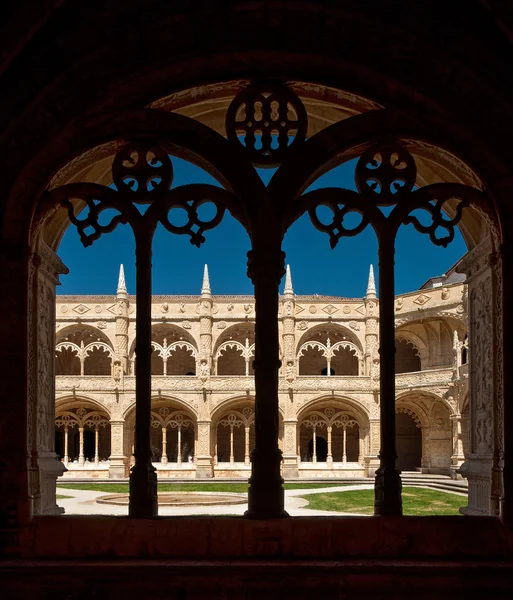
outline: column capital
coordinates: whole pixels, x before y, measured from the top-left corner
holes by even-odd
[[[251,250],[247,253],[248,261],[247,274],[255,286],[257,281],[270,280],[277,286],[285,273],[285,253],[281,251],[272,252],[268,251],[260,251]]]

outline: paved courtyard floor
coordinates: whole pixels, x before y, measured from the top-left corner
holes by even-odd
[[[65,515],[88,515],[92,514],[99,515],[128,515],[128,506],[97,504],[96,499],[101,496],[107,496],[106,492],[58,488],[58,495],[71,496],[71,498],[58,499],[58,504],[65,509]],[[285,490],[285,507],[290,516],[325,516],[344,515],[351,516],[358,515],[362,513],[347,513],[331,511],[311,510],[307,508],[308,501],[301,496],[330,492],[343,492],[347,491],[373,489],[373,484],[357,484],[322,488]],[[243,515],[247,508],[247,503],[231,505],[191,506],[187,507],[181,506],[174,507],[168,506],[159,506],[159,516],[213,515]],[[210,492],[204,492],[205,495],[210,495]],[[202,493],[194,491],[195,495]],[[246,497],[244,492],[240,497]],[[226,495],[233,495],[232,491]],[[221,495],[221,491],[215,493]]]

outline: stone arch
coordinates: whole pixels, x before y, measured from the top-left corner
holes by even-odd
[[[214,366],[214,372],[219,375],[236,375],[241,376],[254,374],[253,361],[255,350],[255,339],[254,322],[242,322],[237,324],[232,325],[223,331],[216,341],[213,352]]]
[[[363,373],[363,353],[360,341],[349,329],[338,324],[333,325],[329,324],[317,325],[302,335],[297,346],[296,355],[299,375],[338,375],[355,376]]]
[[[338,395],[333,396],[323,395],[312,398],[303,404],[298,411],[296,417],[299,422],[307,412],[318,409],[318,407],[331,403],[342,409],[346,407],[348,412],[352,412],[358,423],[363,429],[369,426],[370,415],[366,407],[359,401],[349,396],[336,394]]]
[[[92,325],[79,323],[67,326],[57,333],[55,351],[55,375],[111,375],[114,352],[111,340],[105,333]]]
[[[56,453],[58,457],[70,471],[87,469],[91,467],[97,469],[101,463],[105,464],[110,455],[110,414],[107,408],[94,400],[87,398],[59,398],[56,404],[55,429],[55,441]]]
[[[151,433],[152,461],[159,464],[158,468],[169,464],[171,468],[175,464],[187,466],[189,454],[194,457],[196,453],[197,431],[197,424],[198,414],[196,408],[185,400],[173,395],[164,394],[160,395],[153,395],[151,401]],[[133,465],[134,434],[136,406],[134,401],[123,413],[125,433],[124,438],[124,454],[131,457],[131,462]],[[166,421],[177,415],[182,415],[187,422],[185,426],[189,431],[178,440],[177,428],[171,424],[168,428]],[[161,461],[165,453],[164,440],[163,424],[167,430],[165,436],[168,451],[167,460]],[[160,413],[161,409],[167,409],[165,416]],[[180,452],[177,451],[180,443]]]
[[[89,410],[103,412],[111,419],[111,411],[108,406],[89,396],[82,394],[71,395],[67,394],[55,398],[56,415],[61,412],[68,411],[74,407],[79,406],[83,406]]]
[[[242,464],[249,467],[250,453],[254,445],[254,397],[245,397],[237,396],[226,400],[211,413],[212,449],[212,455],[219,475],[223,472],[224,467],[229,468]]]
[[[406,340],[411,343],[416,350],[421,361],[425,360],[428,355],[428,349],[427,345],[424,340],[420,336],[413,332],[402,329],[396,329],[396,339],[402,340],[402,339]]]
[[[422,367],[421,357],[417,345],[411,340],[409,336],[402,336],[395,339],[396,341],[395,370],[396,374],[420,371]]]
[[[333,338],[332,343],[334,343],[340,339],[344,339],[352,343],[358,348],[360,352],[363,352],[362,345],[358,337],[350,328],[338,323],[321,323],[310,328],[301,335],[296,345],[296,354],[304,343],[309,340],[317,338],[319,333],[322,341],[329,335],[329,331],[333,331]]]
[[[298,454],[302,463],[326,463],[329,468],[334,464],[342,465],[362,463],[364,456],[367,452],[369,429],[369,421],[364,408],[355,401],[340,397],[326,397],[314,399],[303,406],[297,416],[297,438]]]

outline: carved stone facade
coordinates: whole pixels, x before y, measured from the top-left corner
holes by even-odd
[[[212,296],[206,269],[200,296],[154,296],[152,308],[153,346],[152,369],[152,451],[159,478],[250,476],[249,456],[253,441],[254,380],[252,363],[254,355],[254,299],[246,296]],[[372,476],[379,463],[379,310],[372,272],[365,298],[343,298],[331,296],[298,296],[293,293],[291,274],[288,268],[284,291],[280,299],[279,327],[282,364],[279,385],[280,417],[280,447],[283,451],[282,474],[288,478]],[[135,413],[135,325],[136,299],[127,293],[122,272],[116,296],[58,296],[56,308],[56,403],[58,450],[69,471],[64,476],[126,477],[132,461]],[[468,446],[465,418],[461,411],[467,393],[466,336],[466,316],[462,309],[466,286],[460,281],[403,294],[396,304],[397,342],[405,345],[396,361],[399,462],[407,470],[456,475]],[[87,418],[82,429],[66,427],[63,417],[79,410],[97,413],[108,425],[103,429]],[[163,422],[169,415],[179,415],[182,424]],[[419,297],[424,307],[419,319]],[[413,363],[417,370],[405,369]]]

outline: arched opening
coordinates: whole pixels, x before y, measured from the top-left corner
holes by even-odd
[[[219,337],[215,345],[214,356],[214,372],[221,377],[227,375],[232,376],[250,376],[254,375],[253,362],[254,358],[255,338],[254,323],[240,323],[227,328]]]
[[[55,362],[55,376],[61,376],[74,375],[111,376],[113,351],[110,341],[101,330],[89,325],[77,325],[69,326],[59,332],[56,339]]]
[[[360,344],[356,337],[344,328],[339,326],[320,325],[301,337],[297,358],[299,375],[311,376],[320,375],[357,376],[362,373],[360,367],[361,357]]]
[[[169,324],[159,324],[152,327],[152,344],[151,367],[152,375],[177,376],[191,375],[196,375],[196,362],[197,350],[196,343],[193,336],[183,329]]]
[[[418,351],[413,344],[413,343],[406,339],[402,338],[396,340],[396,355],[395,357],[396,373],[403,373],[416,372],[421,370],[421,360]]]
[[[326,462],[328,454],[328,450],[327,441],[324,437],[317,435],[315,437],[315,452],[317,461],[322,462]],[[313,439],[308,442],[308,458],[312,459],[314,452],[314,443]]]
[[[251,451],[255,444],[254,419],[254,401],[243,400],[245,401],[234,401],[230,408],[226,408],[213,422],[215,437],[213,453],[214,457],[214,476],[232,476],[246,472],[250,465]]]
[[[396,415],[396,436],[397,466],[398,470],[403,471],[415,471],[421,467],[422,457],[422,431],[420,422],[414,414],[410,412],[398,412]]]
[[[68,470],[65,476],[69,478],[85,475],[97,475],[102,472],[104,476],[108,475],[109,459],[111,452],[111,431],[110,420],[106,413],[86,402],[78,405],[73,401],[61,400],[57,408],[55,426],[56,453],[58,457]]]
[[[321,370],[321,374],[323,369],[326,369],[326,375],[331,374],[333,369],[333,371],[338,375],[339,374],[338,370],[338,368],[336,369],[330,366],[324,366]],[[364,315],[361,311],[366,312],[366,306],[368,309],[368,302],[363,308],[360,306],[354,308],[360,309],[360,314]],[[362,328],[362,323],[357,321],[356,321],[352,324],[358,327]],[[355,352],[350,352],[350,354],[354,354],[353,358],[357,356]],[[348,307],[350,310],[354,310],[348,304],[347,309]],[[326,346],[324,347],[328,347],[328,340],[326,340]],[[333,344],[332,340],[330,338],[330,344]],[[193,371],[188,370],[187,373],[191,373]],[[346,373],[346,374],[350,375],[354,373],[348,372],[350,373]],[[332,358],[336,359],[336,356],[332,356]],[[339,354],[343,353],[340,349]],[[327,305],[325,309],[329,310]],[[341,367],[342,370],[344,370],[344,367]],[[342,349],[342,346],[339,347]],[[345,373],[340,373],[340,374],[344,374]],[[344,351],[346,350],[344,347]],[[360,317],[357,318],[360,319]],[[336,309],[339,310],[341,309]],[[352,311],[355,312],[357,311]],[[370,316],[370,311],[369,314]],[[354,359],[353,362],[354,364]],[[164,366],[163,369],[164,371]],[[300,370],[301,372],[301,367]]]

